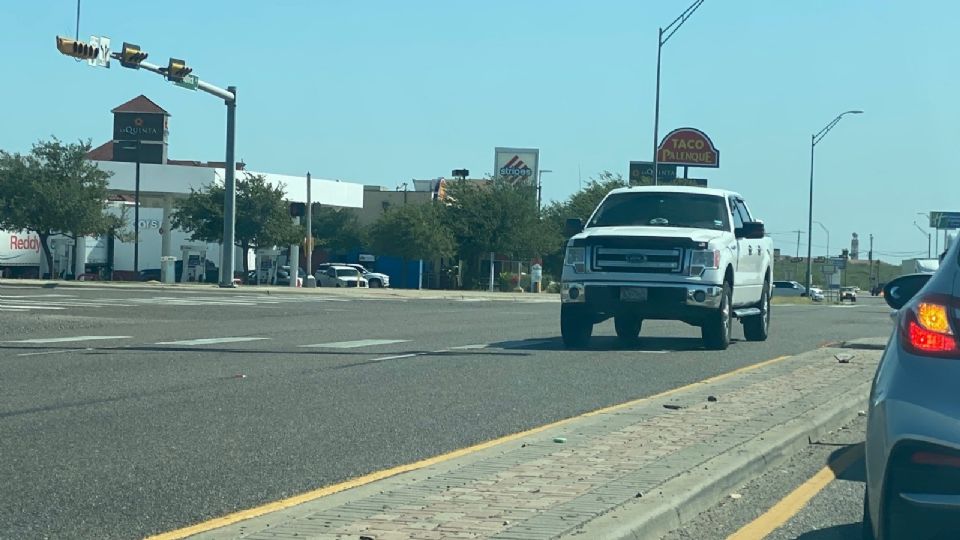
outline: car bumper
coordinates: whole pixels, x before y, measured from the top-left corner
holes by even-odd
[[[895,330],[882,360],[871,396],[865,447],[866,474],[871,516],[876,528],[881,524],[886,510],[892,503],[918,527],[939,530],[960,524],[960,401],[955,382],[960,379],[960,360],[922,357],[908,353],[901,348],[899,334]]]
[[[714,309],[719,308],[723,289],[719,285],[651,282],[606,282],[572,281],[561,283],[561,299],[563,303],[589,303],[601,304],[618,303],[621,289],[637,287],[646,288],[648,292],[648,303],[678,303],[686,307]]]

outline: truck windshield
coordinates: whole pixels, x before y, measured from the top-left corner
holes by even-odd
[[[717,230],[729,230],[729,221],[724,198],[719,196],[689,193],[676,193],[635,192],[611,195],[604,201],[587,226],[592,227],[623,226],[647,226],[701,228]]]

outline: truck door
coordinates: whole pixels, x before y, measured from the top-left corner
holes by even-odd
[[[735,273],[732,301],[735,306],[742,302],[743,293],[741,289],[741,283],[744,279],[743,275],[745,264],[744,257],[746,253],[746,245],[743,239],[738,238],[728,247],[733,250],[734,271]],[[733,197],[729,197],[728,202],[733,223],[735,233],[741,229],[743,225],[743,220],[736,206],[736,201]]]
[[[740,256],[739,281],[743,295],[739,297],[743,303],[753,303],[760,299],[763,279],[762,273],[764,259],[766,255],[763,251],[763,239],[748,239],[737,239],[740,244]],[[753,222],[754,220],[743,200],[736,197],[733,201],[741,222]]]

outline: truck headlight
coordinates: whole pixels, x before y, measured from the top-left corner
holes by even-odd
[[[572,266],[575,272],[580,273],[585,273],[585,265],[586,249],[583,247],[567,247],[565,252],[564,265]]]
[[[693,250],[691,253],[689,271],[689,275],[694,276],[698,276],[708,269],[718,269],[720,264],[720,250]]]

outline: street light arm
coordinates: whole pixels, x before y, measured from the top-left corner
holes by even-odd
[[[704,0],[695,0],[687,9],[665,28],[661,29],[660,34],[660,46],[665,45],[670,38],[693,14],[699,7],[703,4]],[[664,33],[668,34],[664,38]]]
[[[855,110],[851,110],[842,113],[835,118],[816,134],[813,137],[813,141],[812,143],[814,146],[820,142],[833,127],[847,114],[861,114],[863,111]]]
[[[930,237],[930,233],[926,231],[919,225],[914,220],[913,224],[924,236],[929,238]]]

